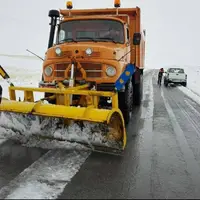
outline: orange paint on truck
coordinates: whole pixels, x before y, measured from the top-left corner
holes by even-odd
[[[89,9],[73,10],[61,9],[59,14],[63,17],[60,22],[60,26],[64,31],[59,33],[57,37],[57,43],[48,49],[46,53],[46,58],[43,64],[43,70],[50,65],[53,69],[51,76],[47,76],[43,72],[44,80],[45,82],[62,81],[66,78],[64,72],[74,56],[77,60],[86,71],[86,82],[96,82],[96,84],[107,83],[115,83],[115,82],[121,74],[128,63],[135,64],[138,69],[143,69],[144,67],[145,41],[144,32],[141,28],[140,8],[136,7],[137,8],[118,8],[118,16],[116,13],[116,8],[102,9]],[[106,33],[107,28],[109,27],[109,23],[114,24],[119,28],[118,34],[120,39],[116,42],[108,39],[103,41],[103,39],[77,39],[77,35],[94,35],[94,38],[99,38]],[[136,46],[133,45],[133,35],[136,31],[142,34],[140,45]],[[117,73],[113,76],[108,76],[106,73],[106,68],[110,66],[115,67]],[[58,46],[62,52],[60,56],[56,55],[55,50]],[[63,42],[59,42],[59,39],[67,35],[69,39]],[[92,49],[92,54],[87,56],[86,52],[87,47]],[[81,80],[81,73],[77,71],[76,80]],[[71,37],[74,40],[70,40]]]

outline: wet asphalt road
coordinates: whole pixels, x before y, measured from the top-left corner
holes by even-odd
[[[107,199],[148,198],[152,199],[163,198],[191,198],[200,198],[200,106],[187,96],[175,87],[165,88],[163,85],[160,89],[156,84],[157,72],[152,70],[147,73],[144,78],[144,91],[143,102],[140,108],[135,108],[131,122],[127,128],[128,134],[128,143],[123,157],[119,157],[97,153],[91,153],[76,174],[66,186],[58,198],[71,199]],[[45,154],[48,151],[37,148],[31,148],[21,147],[11,141],[7,141],[0,145],[0,198],[1,196],[1,189],[4,187],[20,173]],[[8,189],[2,197],[6,197],[9,193]]]

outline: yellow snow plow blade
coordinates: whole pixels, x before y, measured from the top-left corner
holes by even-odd
[[[9,89],[10,100],[2,99],[0,106],[1,113],[8,113],[21,114],[27,116],[37,116],[45,118],[58,118],[64,120],[65,125],[69,126],[75,122],[87,122],[97,124],[101,126],[97,131],[97,127],[93,128],[93,132],[95,132],[93,137],[97,137],[97,132],[102,135],[103,135],[103,140],[110,142],[110,144],[116,143],[114,149],[124,150],[126,143],[126,133],[124,121],[122,114],[118,107],[118,94],[114,92],[103,92],[91,90],[87,90],[88,85],[77,86],[72,88],[65,88],[61,83],[58,88],[38,88],[20,87],[10,86]],[[43,101],[44,99],[38,101],[34,101],[34,92],[43,92],[51,94],[51,98],[55,100],[55,104],[46,103]],[[112,97],[112,105],[110,109],[102,109],[98,107],[99,98],[103,96],[104,97]],[[80,103],[80,106],[74,105],[74,101],[70,100],[71,95],[77,95],[81,96],[82,100]],[[24,101],[16,101],[16,91],[24,91]],[[93,145],[101,146],[101,144],[91,143]],[[81,134],[79,134],[80,138],[81,140]],[[112,146],[107,146],[113,148]],[[77,140],[74,142],[78,142]]]

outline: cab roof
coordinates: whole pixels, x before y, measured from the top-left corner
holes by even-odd
[[[69,16],[69,14],[76,16],[91,15],[116,15],[117,10],[115,9],[117,8],[108,8],[104,9],[73,9],[75,10],[60,9],[60,14],[64,16]],[[140,8],[138,7],[134,8],[119,8],[118,10],[118,14],[125,14],[130,16],[134,16],[138,13],[140,12]]]

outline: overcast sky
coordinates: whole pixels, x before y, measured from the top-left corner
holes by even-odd
[[[152,68],[164,67],[171,65],[200,65],[200,27],[199,23],[200,15],[200,0],[121,0],[122,7],[133,7],[140,6],[142,13],[142,23],[147,32],[146,43],[146,66]],[[49,24],[48,11],[51,9],[65,8],[65,0],[59,0],[1,0],[0,5],[0,22],[1,26],[0,31],[0,53],[17,54],[29,54],[25,51],[28,48],[43,57],[47,47],[49,34]],[[113,7],[113,0],[73,0],[74,8],[96,8]]]

